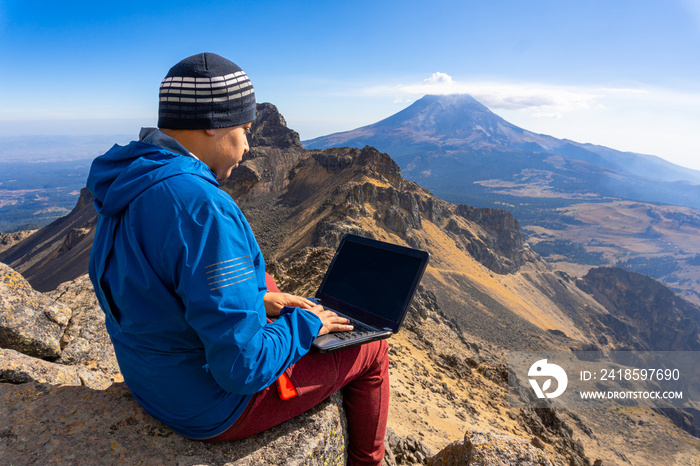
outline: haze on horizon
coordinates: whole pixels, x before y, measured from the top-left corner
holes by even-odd
[[[70,1],[59,3],[43,1],[31,3],[11,0],[0,2],[0,136],[55,134],[137,134],[139,127],[156,123],[157,87],[170,66],[188,55],[211,50],[233,60],[251,76],[259,102],[275,103],[291,127],[306,139],[368,125],[400,111],[425,94],[468,93],[508,121],[530,131],[622,150],[656,155],[683,166],[700,170],[700,148],[695,135],[700,124],[700,0],[638,1],[633,0],[603,1],[547,0],[534,4],[508,0],[494,2],[437,0],[429,4],[411,0],[398,6],[393,2],[244,2],[126,1],[116,5]]]

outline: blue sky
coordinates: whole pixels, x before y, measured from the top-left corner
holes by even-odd
[[[691,168],[700,169],[700,145],[696,135],[700,126],[700,0],[515,0],[411,1],[198,1],[44,2],[0,0],[0,136],[27,134],[136,134],[140,126],[155,125],[158,85],[170,66],[185,57],[203,51],[217,52],[239,64],[253,80],[258,100],[275,103],[290,125],[305,139],[373,123],[402,109],[426,93],[469,93],[510,122],[529,130],[618,149],[654,154]]]

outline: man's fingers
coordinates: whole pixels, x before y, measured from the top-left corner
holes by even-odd
[[[328,318],[329,323],[336,324],[349,324],[350,320],[344,317],[337,315],[334,311],[330,311],[330,310],[325,309],[323,310],[324,316]]]
[[[315,313],[320,319],[323,325],[318,335],[322,335],[331,332],[349,331],[353,329],[353,327],[350,323],[349,319],[338,315],[334,312],[324,308],[320,305],[314,305],[309,311]]]
[[[341,331],[352,331],[354,327],[350,324],[344,323],[342,324],[335,324],[332,330],[330,330],[336,332]]]
[[[353,330],[353,327],[348,319],[340,316],[334,313],[333,312],[331,317],[328,321],[327,327],[329,332],[337,332],[348,331]]]

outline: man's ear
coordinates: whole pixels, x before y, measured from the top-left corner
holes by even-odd
[[[205,129],[204,132],[209,136],[214,136],[216,134],[216,130],[214,129]]]

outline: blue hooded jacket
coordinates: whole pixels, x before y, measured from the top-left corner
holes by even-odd
[[[276,322],[267,324],[263,296],[267,292],[262,254],[246,219],[230,196],[219,188],[215,176],[202,161],[145,142],[137,141],[123,147],[117,145],[93,161],[87,185],[96,198],[95,204],[99,215],[90,261],[89,271],[99,302],[106,315],[106,323],[125,382],[144,409],[183,436],[194,439],[207,439],[222,433],[236,421],[253,395],[273,383],[286,369],[307,353],[321,326],[320,318],[299,308],[285,307]]]

